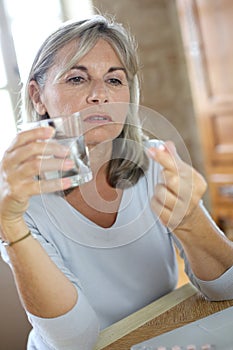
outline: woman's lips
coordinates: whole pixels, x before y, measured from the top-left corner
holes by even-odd
[[[84,118],[84,122],[90,123],[93,124],[102,124],[112,122],[112,118],[111,117],[107,115],[96,114],[94,115],[90,115]]]

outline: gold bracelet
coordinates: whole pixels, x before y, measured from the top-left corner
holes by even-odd
[[[7,241],[5,241],[0,238],[0,243],[4,246],[11,246],[25,239],[31,235],[31,231],[29,230],[27,234],[20,238],[15,241],[11,242]]]

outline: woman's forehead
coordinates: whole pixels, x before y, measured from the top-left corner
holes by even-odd
[[[96,55],[100,54],[100,62],[109,59],[109,57],[113,59],[120,64],[124,66],[119,56],[113,46],[107,41],[105,39],[99,38],[96,42],[91,45],[89,50],[82,55],[78,57],[79,50],[81,49],[79,46],[79,40],[75,39],[66,44],[57,52],[52,69],[53,71],[57,71],[57,73],[62,70],[66,70],[70,68],[79,61],[85,60],[85,56],[89,54],[89,58],[92,57],[96,60]],[[76,61],[75,57],[78,58]]]
[[[78,39],[73,39],[73,40],[67,43],[59,49],[58,50],[54,57],[52,66],[48,69],[48,76],[53,76],[53,78],[57,77],[62,73],[69,69],[70,65],[72,66],[71,62],[72,62],[78,51]]]
[[[78,48],[79,44],[79,40],[77,39],[73,39],[73,40],[67,43],[56,52],[54,63],[57,65],[66,65],[77,53]]]

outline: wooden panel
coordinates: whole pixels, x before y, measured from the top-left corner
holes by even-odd
[[[199,130],[205,158],[205,163],[207,178],[210,190],[212,207],[212,214],[218,223],[228,217],[233,218],[233,202],[231,194],[231,189],[233,185],[233,78],[233,47],[232,43],[233,25],[233,0],[177,0],[178,15],[181,29],[191,88]]]
[[[227,112],[228,113],[216,114],[210,115],[210,119],[212,134],[213,132],[211,139],[213,140],[213,144],[212,155],[212,162],[216,162],[216,165],[221,163],[227,165],[233,166],[233,156],[232,158],[233,152],[233,113]]]
[[[233,94],[233,69],[232,30],[233,1],[229,0],[196,0],[196,4],[200,34],[201,32],[202,47],[206,65],[205,69],[208,76],[209,86],[208,94],[209,98],[223,99],[228,96]]]
[[[231,183],[227,183],[223,182],[221,183],[214,183],[212,184],[214,193],[213,194],[216,205],[220,205],[218,206],[225,205],[223,204],[229,205],[229,210],[231,205],[233,204],[233,184]]]
[[[224,149],[226,153],[231,153],[233,150],[233,132],[232,128],[233,122],[233,115],[231,114],[223,114],[221,115],[217,115],[216,114],[214,123],[216,138],[216,145],[219,149],[223,148],[223,151]]]

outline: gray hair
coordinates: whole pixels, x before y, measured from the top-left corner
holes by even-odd
[[[39,115],[35,109],[29,94],[29,85],[30,81],[35,80],[42,92],[46,81],[48,70],[52,67],[55,62],[57,53],[68,43],[77,39],[77,52],[61,70],[58,75],[57,79],[67,71],[92,48],[99,39],[105,39],[114,49],[126,70],[129,85],[130,95],[130,111],[127,116],[125,124],[121,133],[116,140],[113,141],[113,152],[111,161],[109,163],[108,180],[111,185],[115,187],[126,187],[135,184],[142,175],[147,166],[148,161],[143,149],[143,136],[137,114],[137,110],[139,102],[139,80],[138,76],[139,64],[136,52],[137,48],[133,37],[125,29],[122,25],[100,15],[94,15],[90,19],[79,21],[69,21],[64,23],[44,41],[35,58],[29,73],[28,79],[22,92],[22,117],[28,121],[34,121],[42,119],[44,116]]]

